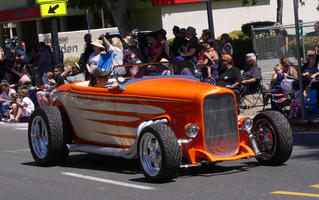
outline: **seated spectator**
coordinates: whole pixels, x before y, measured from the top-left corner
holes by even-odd
[[[306,54],[306,62],[302,67],[302,76],[305,77],[309,77],[314,74],[318,72],[318,70],[317,66],[319,61],[316,60],[316,54],[314,50],[308,50]]]
[[[153,63],[154,62],[158,62],[163,58],[164,52],[164,47],[162,43],[158,38],[156,33],[154,32],[152,32],[147,35],[147,37],[148,41],[151,46],[150,45],[149,51],[148,53],[150,57],[149,58],[149,62]]]
[[[268,94],[269,93],[273,94],[282,93],[281,82],[289,75],[285,73],[284,73],[281,65],[279,64],[277,64],[274,68],[275,73],[273,74],[270,85],[268,90]]]
[[[316,58],[316,52],[313,50],[309,50],[306,54],[306,62],[302,67],[302,75],[303,85],[307,86],[306,87],[306,97],[309,97],[310,89],[311,85],[315,80],[312,79],[312,75],[313,75],[319,72],[318,70],[318,66],[319,62]]]
[[[64,84],[64,81],[61,75],[62,74],[62,70],[60,66],[55,66],[53,70],[54,75],[53,78],[54,79],[49,80],[50,83],[54,85],[54,87],[59,87],[59,86]]]
[[[186,35],[186,30],[182,31],[178,26],[174,26],[173,29],[173,33],[175,37],[170,48],[170,57],[173,61],[176,57],[180,56],[181,53],[185,51],[188,41],[186,38],[185,33]]]
[[[246,61],[247,67],[244,71],[241,76],[242,82],[241,82],[243,90],[243,92],[245,92],[249,90],[254,89],[259,85],[262,78],[262,77],[260,69],[257,64],[256,61],[256,55],[253,53],[250,53],[246,54]]]
[[[76,63],[71,62],[71,67],[67,67],[67,70],[62,74],[62,78],[65,80],[65,84],[77,82],[81,81],[85,81],[85,79],[84,75],[80,70],[80,66]]]
[[[298,77],[298,73],[294,66],[292,66],[288,58],[287,57],[283,57],[280,59],[280,63],[283,69],[283,72],[288,74],[288,76],[292,77],[297,79]]]
[[[27,65],[29,64],[24,64],[23,67],[23,72],[20,72],[13,68],[10,70],[21,78],[19,80],[17,83],[13,84],[10,85],[11,88],[17,88],[21,86],[26,85],[29,89],[32,85],[32,77],[31,73],[30,66]]]
[[[196,30],[194,27],[189,26],[186,30],[186,38],[188,38],[189,39],[185,52],[184,52],[180,54],[185,62],[186,61],[187,61],[195,65],[196,65],[198,57],[197,59],[197,57],[201,47],[200,44],[199,39],[195,36],[197,35]]]
[[[241,77],[240,70],[232,65],[232,58],[230,55],[226,54],[222,56],[222,65],[221,63],[222,68],[218,79],[216,85],[217,85],[228,88],[234,90],[239,90],[241,81]]]
[[[42,90],[37,92],[36,95],[39,106],[46,106],[51,105],[52,101],[52,96],[51,91],[57,87],[64,84],[64,81],[62,77],[61,76],[61,69],[59,66],[55,66],[54,69],[54,76],[52,72],[48,72],[47,75],[47,79],[49,83],[44,85]]]
[[[233,47],[231,43],[230,44],[231,39],[229,35],[230,34],[225,33],[224,32],[221,36],[219,43],[220,43],[221,51],[222,55],[229,54],[227,55],[233,56]],[[232,60],[232,65],[234,65],[234,60]]]
[[[17,99],[16,104],[14,104],[13,103],[12,110],[10,113],[10,118],[9,123],[15,123],[19,122],[20,118],[23,117],[30,117],[35,108],[33,103],[29,97],[28,96],[29,94],[27,89],[19,89],[18,94],[19,94],[19,98]]]
[[[124,50],[123,51],[123,65],[132,64],[134,61],[142,63],[141,62],[139,58],[140,57],[139,52],[137,48],[136,42],[132,36],[128,36],[124,38],[125,46]]]
[[[9,83],[5,80],[3,80],[0,85],[2,90],[2,93],[0,97],[0,109],[1,115],[0,117],[5,118],[6,111],[10,110],[11,100],[11,95],[16,92],[15,90],[9,87]]]

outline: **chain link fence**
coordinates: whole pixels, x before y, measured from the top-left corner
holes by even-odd
[[[284,56],[288,57],[292,59],[297,57],[297,50],[295,28],[295,23],[290,25],[276,25],[269,27],[252,27],[252,33],[253,47],[259,60],[264,60],[279,59]],[[319,30],[319,22],[308,22],[306,23],[300,23],[300,31],[299,29],[300,37],[301,50],[302,61],[304,61],[306,50],[314,50],[317,45],[319,48],[319,35],[315,35],[315,26],[318,26]]]

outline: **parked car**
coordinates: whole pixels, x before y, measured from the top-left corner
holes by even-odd
[[[106,88],[89,87],[87,81],[60,86],[55,92],[52,106],[36,108],[29,121],[28,136],[31,153],[36,162],[41,165],[54,165],[66,161],[70,152],[79,151],[115,156],[131,159],[138,158],[139,164],[147,180],[155,182],[167,181],[177,177],[179,167],[197,166],[204,162],[216,163],[217,162],[234,160],[256,156],[257,161],[266,165],[281,165],[289,159],[293,148],[292,130],[287,120],[280,112],[272,111],[266,111],[258,114],[253,118],[237,116],[236,96],[231,90],[201,82],[193,77],[161,74],[171,74],[173,70],[162,64],[137,64],[133,66],[126,66],[128,75],[120,78],[114,77],[109,79]],[[138,77],[130,77],[131,67],[138,67],[138,71],[143,73]]]

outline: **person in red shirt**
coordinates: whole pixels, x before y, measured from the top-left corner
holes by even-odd
[[[149,61],[152,62],[158,62],[162,59],[163,55],[163,52],[164,48],[162,43],[158,39],[156,33],[152,32],[147,35],[147,37],[148,41],[151,46],[149,48],[149,56],[150,54]]]

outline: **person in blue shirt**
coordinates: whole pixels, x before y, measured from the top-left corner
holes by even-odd
[[[18,50],[16,52],[16,61],[20,63],[26,63],[27,61],[26,45],[25,42],[22,41],[20,44],[20,46]]]

